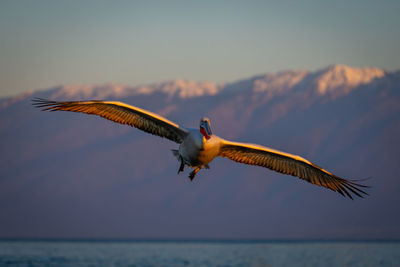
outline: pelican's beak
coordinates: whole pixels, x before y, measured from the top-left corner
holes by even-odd
[[[210,128],[210,124],[207,120],[205,123],[205,128],[207,135],[211,136],[212,135],[211,126]]]
[[[207,140],[212,137],[212,133],[209,121],[204,121],[202,123],[201,122],[200,131]]]

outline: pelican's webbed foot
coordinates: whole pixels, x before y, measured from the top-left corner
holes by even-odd
[[[192,171],[189,175],[190,180],[193,181],[194,178],[197,173],[200,169],[201,168],[196,168],[196,169]]]

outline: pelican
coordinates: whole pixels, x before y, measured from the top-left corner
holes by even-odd
[[[132,126],[148,133],[169,139],[179,144],[179,148],[172,150],[173,155],[177,158],[180,164],[178,175],[187,166],[193,169],[189,175],[191,182],[202,168],[209,169],[209,163],[216,157],[224,157],[236,162],[264,167],[280,173],[294,176],[316,185],[321,186],[339,193],[343,196],[353,199],[353,195],[360,197],[368,194],[361,189],[367,186],[356,183],[358,181],[341,178],[301,157],[259,145],[247,143],[232,142],[219,137],[212,133],[210,121],[208,118],[202,118],[198,129],[183,128],[161,116],[146,110],[117,101],[103,101],[99,100],[58,102],[39,98],[33,98],[33,105],[46,111],[69,111],[97,115],[115,122]]]

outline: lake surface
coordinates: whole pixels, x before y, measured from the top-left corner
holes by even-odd
[[[194,241],[10,241],[2,240],[0,244],[0,266],[400,266],[400,242],[390,241],[347,242],[332,241],[268,241],[264,242]]]

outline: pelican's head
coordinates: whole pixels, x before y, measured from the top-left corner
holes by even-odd
[[[200,131],[202,134],[207,140],[211,138],[212,134],[210,123],[210,121],[209,119],[205,117],[206,118],[202,118],[200,122]]]

